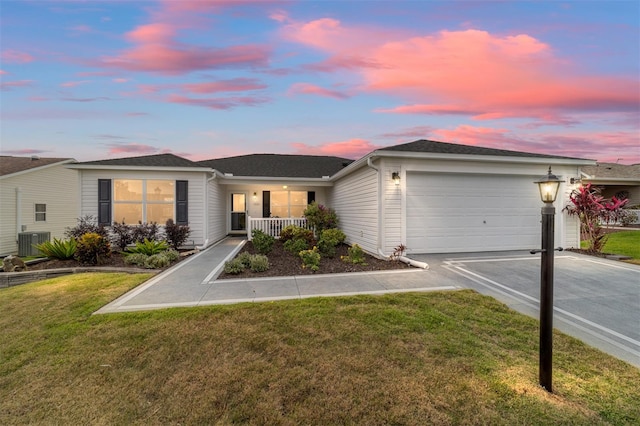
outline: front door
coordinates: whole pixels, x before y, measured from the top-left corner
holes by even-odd
[[[247,212],[246,211],[246,193],[231,193],[231,231],[235,232],[242,231],[246,231]]]

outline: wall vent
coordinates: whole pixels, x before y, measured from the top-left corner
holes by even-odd
[[[18,256],[22,257],[31,256],[37,256],[43,254],[34,246],[46,241],[50,241],[50,232],[26,232],[18,234]]]

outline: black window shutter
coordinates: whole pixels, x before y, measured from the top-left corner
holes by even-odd
[[[307,203],[310,204],[314,202],[315,202],[315,191],[310,191],[308,192]]]
[[[188,225],[188,181],[178,180],[176,183],[176,225]]]
[[[109,226],[112,224],[111,213],[111,179],[98,179],[98,224],[101,225]]]
[[[270,191],[263,191],[263,218],[267,218],[271,216],[270,207]]]

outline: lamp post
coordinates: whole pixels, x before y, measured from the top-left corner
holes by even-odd
[[[540,336],[539,359],[539,382],[542,387],[549,392],[553,392],[552,387],[552,342],[553,320],[553,281],[554,259],[554,228],[555,210],[553,203],[556,198],[561,181],[551,171],[550,166],[548,174],[534,183],[538,183],[541,199],[544,204],[541,211],[542,219],[542,239],[541,250],[534,250],[530,253],[541,253],[541,284],[540,307]]]

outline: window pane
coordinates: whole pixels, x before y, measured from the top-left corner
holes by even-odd
[[[142,204],[132,203],[134,204],[123,204],[119,203],[114,205],[114,221],[119,222],[123,221],[127,224],[137,224],[142,221]]]
[[[142,180],[124,180],[120,179],[114,181],[114,201],[142,201]]]
[[[271,209],[271,213],[273,217],[277,217],[281,218],[285,217],[289,217],[288,211],[288,207],[286,206],[275,206],[277,207],[272,206]]]
[[[152,201],[173,202],[175,194],[175,190],[174,188],[175,182],[167,180],[148,180],[146,183],[146,190],[147,201]]]
[[[306,208],[306,206],[292,206],[290,207],[291,213],[291,217],[302,217],[304,212]]]
[[[246,194],[232,194],[232,211],[237,212],[243,212],[246,210],[245,195]]]
[[[270,202],[271,202],[272,212],[274,207],[283,206],[288,206],[288,191],[271,191]]]
[[[147,217],[146,219],[147,223],[157,222],[160,225],[164,225],[168,219],[173,219],[174,208],[174,204],[147,204]]]
[[[307,203],[307,192],[305,191],[291,191],[290,204],[293,205],[306,205]]]
[[[46,204],[35,204],[35,221],[46,221]]]

